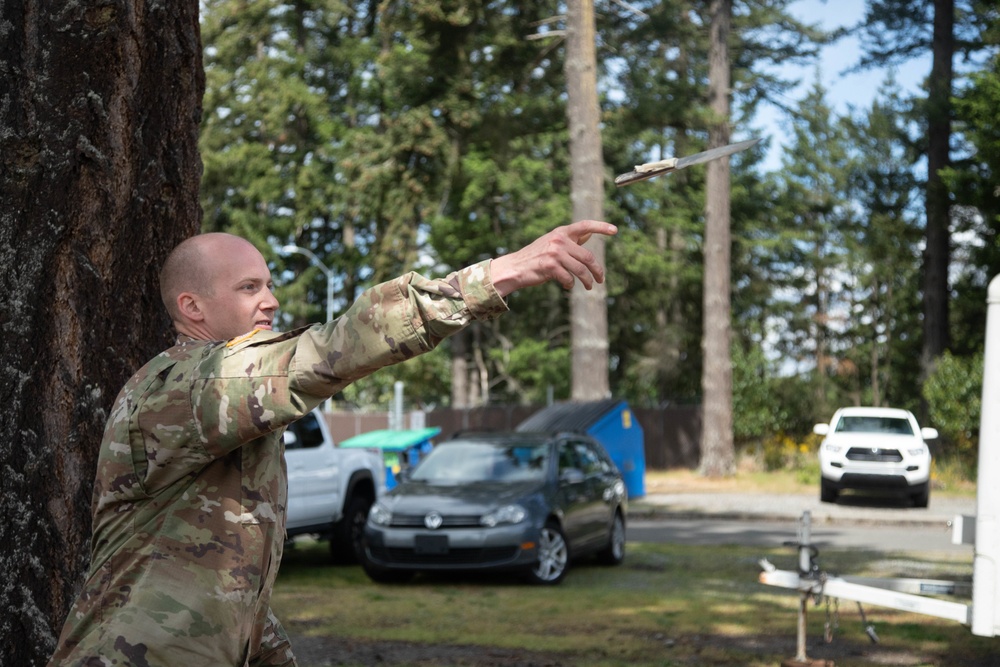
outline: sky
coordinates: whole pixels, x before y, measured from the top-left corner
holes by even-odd
[[[827,91],[827,100],[836,113],[847,114],[849,104],[861,109],[869,106],[889,72],[885,69],[874,69],[854,74],[841,74],[859,61],[861,52],[858,40],[852,37],[842,39],[833,45],[823,48],[818,64],[820,82]],[[804,22],[815,23],[826,29],[848,26],[860,21],[864,16],[866,0],[799,0],[790,6],[790,12]],[[771,147],[763,168],[774,170],[780,167],[787,125],[783,112],[768,104],[758,112],[755,122],[771,139]],[[895,71],[897,82],[904,94],[917,92],[930,69],[930,54],[925,57],[914,59]],[[804,66],[786,66],[779,70],[782,75],[800,80],[801,84],[787,95],[785,102],[792,106],[803,97],[816,81],[817,63]]]

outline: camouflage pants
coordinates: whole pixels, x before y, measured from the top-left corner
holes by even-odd
[[[131,644],[126,637],[119,635],[113,638],[105,637],[106,645],[92,646],[85,649],[81,646],[68,650],[66,646],[60,646],[50,662],[48,667],[176,667],[180,665],[196,665],[198,658],[192,663],[192,653],[204,656],[212,650],[203,651],[191,650],[194,642],[212,643],[210,638],[204,637],[197,640],[188,637],[185,648],[179,650],[175,658],[169,657],[170,649],[154,650],[155,656],[150,655],[149,647],[142,643]],[[252,648],[244,664],[250,667],[297,667],[287,635],[275,615],[269,610],[259,645],[255,652]],[[213,667],[224,667],[222,663],[213,662]]]

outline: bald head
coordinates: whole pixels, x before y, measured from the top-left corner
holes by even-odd
[[[180,333],[196,334],[196,338],[224,340],[256,328],[270,328],[272,315],[278,304],[271,293],[270,272],[262,255],[250,242],[237,236],[223,233],[208,233],[186,239],[170,253],[160,273],[161,299]]]
[[[160,289],[163,302],[172,319],[177,320],[177,296],[184,292],[189,292],[200,295],[211,296],[214,290],[213,279],[213,264],[218,261],[220,252],[224,252],[226,245],[242,244],[251,245],[244,239],[224,233],[209,233],[188,238],[182,242],[170,253],[161,270],[160,277]]]

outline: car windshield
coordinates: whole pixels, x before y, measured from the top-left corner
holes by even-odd
[[[909,421],[904,418],[872,416],[841,416],[834,432],[854,432],[911,435],[913,434]]]
[[[549,446],[545,444],[524,444],[463,441],[438,444],[419,464],[410,475],[411,480],[429,483],[448,484],[493,481],[514,482],[543,480],[549,457]]]

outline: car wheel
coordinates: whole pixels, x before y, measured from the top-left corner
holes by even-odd
[[[619,565],[624,561],[626,538],[624,521],[620,513],[616,512],[614,517],[606,547],[597,554],[599,562],[609,565]]]
[[[918,487],[917,492],[912,495],[912,502],[914,507],[921,508],[927,508],[929,504],[930,488],[930,483],[926,482]]]
[[[352,564],[360,562],[363,548],[362,541],[364,528],[370,508],[372,504],[372,500],[364,496],[353,496],[348,500],[342,519],[334,523],[329,545],[331,557],[334,563],[341,564]]]
[[[555,585],[562,581],[567,571],[569,560],[569,551],[565,536],[560,526],[554,521],[549,521],[541,531],[538,542],[538,559],[528,572],[528,580],[532,583],[546,585]]]
[[[820,501],[826,503],[836,503],[839,493],[835,486],[832,483],[825,479],[821,479],[821,488]]]

